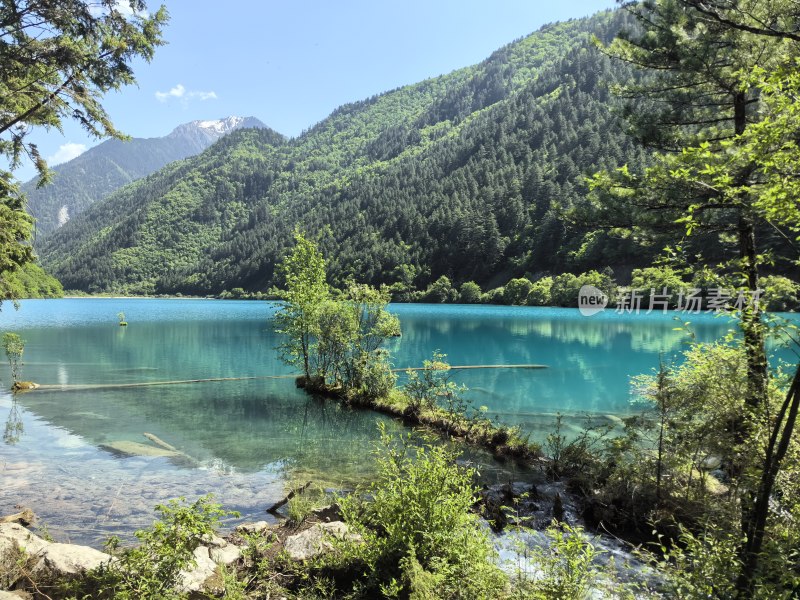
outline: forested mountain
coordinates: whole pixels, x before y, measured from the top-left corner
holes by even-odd
[[[223,119],[191,122],[178,126],[167,136],[156,138],[135,138],[125,141],[110,139],[88,150],[71,161],[53,167],[54,175],[52,183],[37,189],[37,178],[25,183],[22,190],[27,196],[29,212],[36,218],[37,237],[44,235],[75,217],[92,204],[132,181],[153,173],[171,162],[198,154],[224,135],[241,128],[266,127],[263,123],[252,117],[230,117]]]
[[[334,284],[350,276],[374,284],[402,280],[421,288],[444,274],[457,283],[470,279],[487,286],[517,275],[608,266],[630,267],[646,264],[658,248],[639,248],[635,237],[575,230],[564,223],[561,211],[580,204],[585,196],[584,176],[598,170],[647,161],[647,154],[627,137],[617,116],[611,86],[634,75],[626,65],[608,58],[594,47],[592,36],[608,41],[621,28],[624,14],[608,11],[585,19],[550,25],[499,50],[482,63],[342,107],[300,137],[288,141],[268,130],[236,131],[197,156],[174,164],[117,192],[49,236],[40,252],[44,264],[71,290],[207,294],[237,287],[258,291],[274,284],[274,267],[290,244],[295,225],[320,239]]]

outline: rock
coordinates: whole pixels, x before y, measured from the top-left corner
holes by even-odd
[[[32,578],[39,583],[78,576],[111,560],[111,556],[107,554],[86,546],[47,542],[16,523],[0,524],[0,587],[10,588],[20,577],[16,565],[22,551],[27,557],[27,567]]]
[[[28,508],[24,508],[22,511],[8,516],[0,517],[0,523],[17,523],[23,526],[27,526],[34,522],[36,517],[32,510]]]
[[[17,568],[17,562],[23,552],[29,556],[33,556],[48,545],[46,541],[35,535],[17,523],[0,524],[0,588],[11,588],[21,575]]]
[[[243,534],[257,534],[262,533],[270,529],[271,525],[265,521],[257,521],[259,522],[247,523],[243,523],[235,527],[235,529],[238,533]]]
[[[700,461],[699,468],[706,471],[713,471],[719,469],[721,465],[721,458],[717,456],[711,455]]]
[[[333,538],[358,542],[362,541],[361,535],[350,533],[348,526],[340,520],[328,523],[319,523],[298,534],[287,537],[284,543],[284,549],[292,560],[304,561],[328,552],[334,548],[329,538]]]
[[[33,596],[29,593],[21,590],[10,591],[4,591],[0,590],[0,600],[33,600]]]
[[[729,474],[721,469],[716,469],[708,473],[721,483],[728,483],[729,479]]]
[[[241,549],[237,546],[228,542],[219,536],[215,535],[207,536],[204,541],[209,548],[209,557],[217,564],[229,566],[237,561],[241,556]]]
[[[201,537],[202,544],[208,547],[225,547],[229,544],[225,539],[215,534],[209,534]]]
[[[210,557],[215,563],[220,565],[229,566],[233,564],[241,558],[242,553],[240,547],[232,544],[229,544],[224,547],[214,547],[210,548]]]
[[[36,581],[51,581],[56,579],[73,578],[77,577],[108,562],[112,559],[110,555],[87,546],[58,543],[50,543],[36,554],[34,564],[30,570],[32,578]]]
[[[320,520],[325,522],[340,521],[342,518],[341,509],[338,503],[331,503],[333,504],[311,510],[311,514]]]
[[[194,552],[194,558],[196,565],[187,570],[181,572],[178,577],[179,582],[178,587],[179,591],[190,594],[200,593],[210,587],[209,583],[215,576],[217,572],[217,564],[211,559],[209,547],[203,546],[198,546]]]
[[[171,457],[178,457],[182,456],[179,452],[167,450],[163,448],[126,440],[120,440],[100,445],[101,448],[118,455],[127,456]]]
[[[534,485],[530,483],[521,481],[517,481],[510,484],[511,492],[515,497],[519,497],[527,494],[529,498],[536,495],[536,489]]]

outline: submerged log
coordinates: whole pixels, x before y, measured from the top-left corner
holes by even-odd
[[[298,488],[295,488],[289,491],[289,493],[280,500],[269,507],[266,512],[274,514],[280,508],[289,502],[295,495],[303,493],[311,484],[313,482],[309,481]]]
[[[13,384],[12,389],[14,391],[21,391],[34,390],[40,388],[39,384],[33,382],[27,381],[17,381]]]
[[[169,451],[180,453],[182,454],[178,449],[171,445],[165,442],[153,434],[145,432],[144,431],[143,436],[155,444]]]
[[[506,365],[449,365],[446,370],[462,370],[485,369],[545,369],[549,366],[540,364],[510,364]],[[431,367],[412,367],[408,368],[404,368],[392,369],[392,372],[423,371],[428,370],[437,370]]]

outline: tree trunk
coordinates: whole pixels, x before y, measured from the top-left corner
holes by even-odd
[[[755,578],[762,549],[769,510],[769,504],[775,481],[780,470],[780,465],[786,454],[794,431],[800,406],[800,365],[798,365],[791,385],[773,426],[764,462],[760,483],[748,521],[750,528],[747,539],[740,552],[741,569],[736,585],[738,598],[745,600],[753,597]]]

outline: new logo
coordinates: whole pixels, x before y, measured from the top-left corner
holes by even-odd
[[[608,297],[603,291],[592,285],[584,285],[579,289],[578,306],[580,313],[584,316],[591,316],[604,310],[608,303]]]

